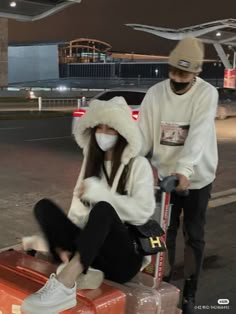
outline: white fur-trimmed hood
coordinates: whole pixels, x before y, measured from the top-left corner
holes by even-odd
[[[108,101],[95,100],[91,101],[90,105],[86,113],[79,120],[76,126],[75,131],[75,138],[79,146],[85,150],[89,142],[91,133],[91,129],[100,124],[104,124],[108,125],[113,128],[121,135],[127,140],[128,144],[123,153],[122,158],[122,162],[124,165],[128,164],[129,160],[135,157],[140,153],[142,142],[141,135],[137,124],[132,117],[132,113],[131,109],[128,105],[123,97],[115,97]]]

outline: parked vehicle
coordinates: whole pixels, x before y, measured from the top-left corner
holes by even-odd
[[[139,108],[145,95],[147,91],[147,89],[138,88],[136,89],[109,89],[102,92],[95,96],[93,99],[106,100],[108,100],[116,96],[120,96],[124,97],[126,101],[131,108],[132,112],[132,115],[135,120],[138,118],[139,110]],[[72,134],[74,134],[75,126],[78,122],[80,117],[82,117],[88,108],[88,103],[86,103],[86,106],[81,105],[81,107],[73,112],[72,130]]]
[[[108,100],[116,96],[121,96],[125,98],[128,104],[131,108],[133,117],[136,120],[138,117],[139,112],[139,108],[146,93],[148,89],[142,88],[137,88],[135,89],[110,89],[103,91],[95,96],[93,99]],[[236,89],[228,88],[218,88],[219,96],[219,102],[217,111],[216,116],[217,119],[225,119],[230,116],[236,116]],[[74,134],[75,125],[78,123],[79,118],[84,115],[84,114],[88,108],[89,103],[84,100],[81,103],[81,107],[73,112],[72,130],[72,134]]]
[[[236,116],[236,87],[235,89],[231,88],[220,88],[218,89],[219,95],[219,102],[216,117],[219,119],[225,119],[228,117],[232,116]]]

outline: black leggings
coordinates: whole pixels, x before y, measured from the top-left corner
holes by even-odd
[[[34,210],[35,216],[45,236],[48,241],[50,250],[55,259],[59,259],[56,250],[58,248],[69,251],[73,254],[78,251],[80,255],[80,259],[86,273],[89,266],[99,269],[103,271],[107,279],[121,283],[129,281],[141,268],[143,257],[136,253],[134,245],[127,229],[118,216],[114,208],[109,204],[105,202],[100,202],[95,205],[90,212],[88,221],[84,229],[81,229],[69,220],[63,211],[54,203],[50,200],[46,199],[41,199],[35,206]]]

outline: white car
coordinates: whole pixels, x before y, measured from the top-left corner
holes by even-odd
[[[147,91],[147,89],[143,88],[138,88],[134,89],[109,89],[102,92],[95,96],[93,99],[106,100],[108,100],[116,96],[120,96],[124,97],[129,106],[131,107],[132,111],[132,115],[135,120],[137,120],[139,112],[139,108],[145,95]],[[81,107],[73,112],[72,130],[72,134],[74,134],[75,126],[78,122],[80,117],[83,116],[88,108],[88,105],[84,106],[82,105]]]

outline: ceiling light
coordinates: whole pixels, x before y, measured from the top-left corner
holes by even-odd
[[[15,1],[11,1],[10,4],[11,7],[16,7],[16,2]]]

